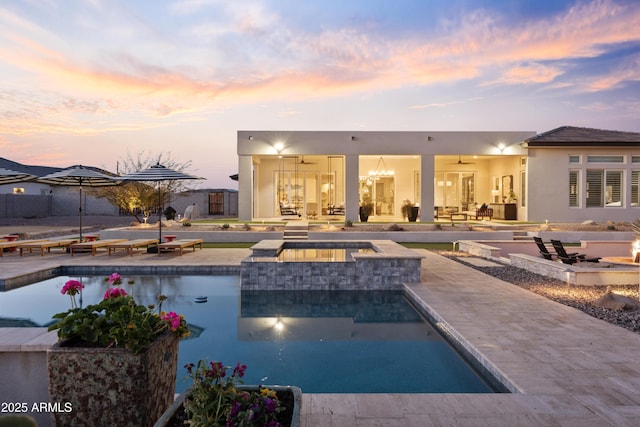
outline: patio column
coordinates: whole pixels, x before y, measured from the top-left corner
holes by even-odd
[[[353,222],[357,222],[359,217],[359,159],[358,155],[345,155],[345,220],[349,220]]]
[[[429,222],[434,221],[434,192],[433,179],[435,171],[435,157],[433,154],[425,155],[421,155],[420,186],[421,195],[420,199],[421,203],[420,216],[420,222]]]
[[[238,179],[238,193],[240,196],[238,199],[238,219],[241,221],[251,221],[253,216],[253,197],[254,199],[252,156],[239,156],[238,165],[239,176]]]

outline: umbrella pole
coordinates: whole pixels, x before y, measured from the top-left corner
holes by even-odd
[[[159,207],[159,214],[158,212],[159,218],[159,237],[158,242],[162,244],[162,221],[161,223],[162,215],[162,200],[161,187],[159,182],[158,187],[158,198],[160,206]]]
[[[79,210],[79,232],[80,236],[79,239],[81,243],[82,241],[82,188],[80,185],[79,190],[80,199]]]

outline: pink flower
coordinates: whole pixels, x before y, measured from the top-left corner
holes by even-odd
[[[179,315],[175,312],[171,312],[167,313],[163,312],[161,314],[161,319],[167,322],[171,331],[175,331],[179,328],[181,323],[181,319]]]
[[[109,283],[113,285],[118,285],[122,284],[122,276],[115,272],[108,277],[108,279]]]
[[[70,280],[66,282],[61,291],[62,294],[67,294],[72,296],[77,294],[80,290],[84,288],[84,285],[80,282],[76,280]]]
[[[233,376],[238,376],[236,377],[242,378],[244,375],[247,368],[247,366],[238,362],[237,362],[236,366],[233,371]]]
[[[128,295],[126,291],[124,289],[118,288],[109,288],[105,293],[103,299],[114,298],[122,296],[123,297]]]

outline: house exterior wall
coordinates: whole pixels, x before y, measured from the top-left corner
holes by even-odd
[[[394,156],[415,156],[415,167],[420,174],[421,221],[433,219],[433,171],[439,169],[435,159],[440,155],[513,156],[513,163],[520,156],[526,156],[526,150],[520,145],[526,139],[535,136],[535,132],[372,132],[331,131],[238,131],[239,180],[239,219],[244,220],[260,217],[276,216],[274,211],[273,166],[278,160],[278,156],[289,157],[308,155],[340,155],[345,159],[344,200],[346,208],[345,219],[355,221],[358,216],[358,176],[365,174],[362,156],[385,156],[385,161]],[[500,166],[493,166],[493,172],[487,164],[477,179],[483,181],[477,188],[489,187],[490,175],[503,173]],[[406,188],[396,182],[396,199],[399,203],[405,198],[413,201],[417,198],[412,188],[405,194]],[[404,181],[414,174],[414,170],[405,171],[403,165]],[[482,198],[487,198],[491,191],[484,188]],[[517,173],[512,172],[515,189],[517,184]],[[276,148],[278,143],[283,144],[279,152]]]
[[[640,206],[631,206],[631,170],[640,170],[640,163],[631,163],[631,156],[640,156],[640,148],[592,148],[586,147],[564,148],[549,148],[529,147],[527,160],[528,186],[528,218],[532,221],[581,222],[586,220],[605,221],[632,221],[640,216]],[[597,207],[585,207],[586,175],[586,169],[594,169],[617,170],[623,171],[623,201],[622,206]],[[569,170],[580,170],[579,197],[579,207],[569,207]],[[586,163],[589,155],[624,155],[624,163]],[[577,155],[581,157],[581,163],[569,163],[569,157]]]

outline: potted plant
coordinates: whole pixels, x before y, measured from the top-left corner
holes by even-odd
[[[405,199],[401,207],[401,212],[404,219],[408,219],[409,222],[416,222],[419,212],[419,207],[409,200]]]
[[[122,277],[116,272],[107,278],[113,287],[108,289],[99,303],[79,308],[74,298],[85,287],[81,282],[74,280],[67,281],[60,292],[70,296],[72,309],[53,316],[58,321],[50,326],[49,330],[57,330],[59,341],[46,353],[49,381],[49,392],[51,401],[70,402],[72,410],[52,413],[52,426],[83,425],[124,425],[151,426],[170,405],[174,397],[177,369],[178,339],[189,334],[189,329],[184,317],[175,313],[161,311],[161,304],[166,297],[160,295],[160,306],[156,312],[153,305],[140,305],[121,287]]]
[[[373,214],[374,205],[370,198],[365,198],[360,205],[359,209],[359,213],[360,221],[363,222],[367,222],[369,217]]]
[[[299,388],[290,386],[245,386],[242,379],[247,367],[239,363],[233,368],[217,361],[211,362],[200,360],[196,364],[190,363],[185,366],[192,383],[156,423],[155,427],[166,427],[181,426],[186,424],[197,427],[212,426],[277,426],[286,427],[298,425],[301,399],[301,392]]]

